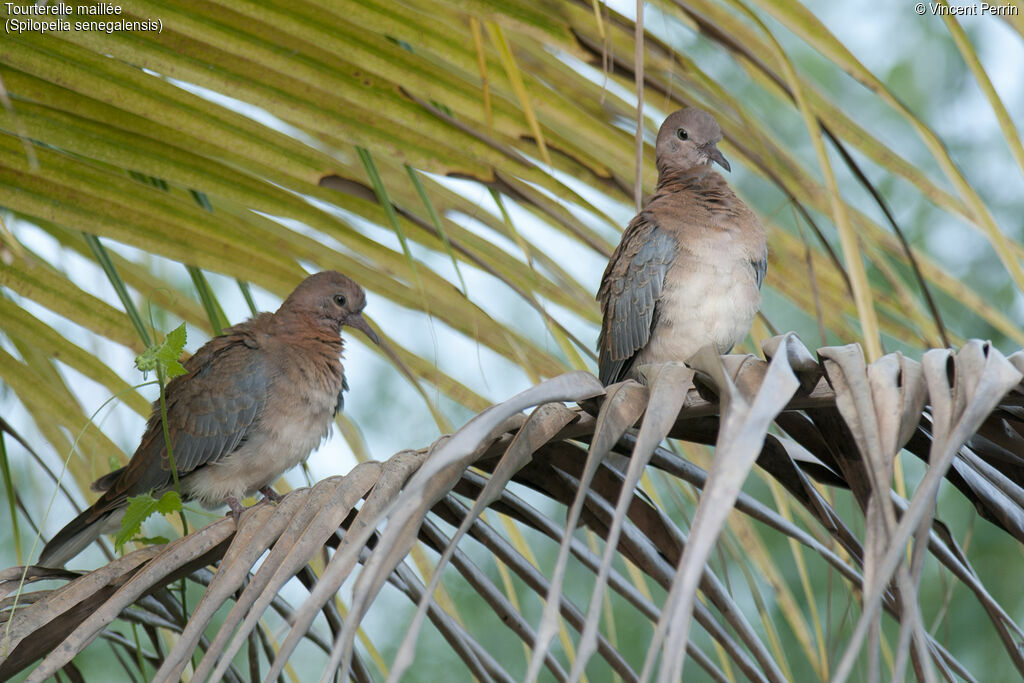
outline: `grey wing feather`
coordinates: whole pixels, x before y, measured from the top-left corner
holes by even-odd
[[[216,362],[197,363],[198,369],[173,381],[167,388],[167,416],[175,467],[179,474],[186,474],[203,465],[215,462],[234,451],[245,439],[258,420],[266,403],[270,377],[260,352],[238,341],[216,350]],[[172,480],[158,409],[155,405],[156,410],[148,425],[139,447],[126,469],[123,485],[127,496],[167,486]]]
[[[344,410],[344,392],[348,390],[347,378],[342,373],[342,386],[340,391],[338,392],[336,404],[334,411],[335,416]]]
[[[765,278],[767,270],[767,248],[766,246],[763,256],[758,260],[751,262],[755,272],[756,283],[759,289],[760,289]]]
[[[260,353],[241,344],[226,349],[215,365],[191,378],[189,392],[192,396],[192,400],[180,406],[174,415],[168,414],[169,425],[177,426],[176,437],[172,441],[177,469],[181,473],[190,472],[198,467],[218,460],[231,453],[243,442],[265,405],[269,381]]]
[[[667,271],[675,256],[678,246],[676,240],[670,233],[659,228],[653,215],[643,211],[630,224],[605,273],[598,297],[602,304],[603,322],[598,342],[600,379],[605,385],[621,380],[637,352],[648,343],[655,320],[656,310]]]

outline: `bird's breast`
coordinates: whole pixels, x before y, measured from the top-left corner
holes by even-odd
[[[752,265],[748,259],[732,259],[719,257],[713,260],[700,259],[683,255],[668,271],[662,293],[657,305],[657,321],[648,344],[638,355],[634,367],[647,363],[658,363],[670,361],[686,361],[702,347],[709,344],[719,353],[726,353],[746,336],[760,303],[760,295]]]

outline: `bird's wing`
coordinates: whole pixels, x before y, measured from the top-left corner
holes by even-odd
[[[248,339],[240,335],[215,338],[185,363],[188,374],[172,379],[165,391],[168,429],[175,467],[180,476],[203,465],[218,461],[235,450],[247,437],[266,404],[270,378],[264,354]],[[121,475],[114,482],[97,481],[109,484],[105,497],[111,502],[170,485],[173,480],[157,401],[140,445]]]
[[[762,257],[756,260],[752,260],[751,263],[754,269],[757,287],[760,289],[765,278],[767,270],[767,247],[766,245]]]
[[[635,354],[648,343],[655,322],[656,308],[662,289],[666,273],[676,254],[678,246],[675,236],[658,226],[655,216],[645,210],[634,218],[626,230],[605,271],[597,297],[602,307],[603,321],[598,343],[600,380],[606,385],[621,380]]]
[[[176,404],[168,406],[168,423],[174,434],[171,440],[176,467],[179,473],[190,472],[198,467],[218,460],[234,451],[244,439],[265,405],[269,387],[269,378],[263,352],[236,341],[216,351],[216,358],[181,379],[187,379],[178,396],[172,396]],[[164,453],[163,466],[169,471],[169,463]],[[156,437],[162,441],[162,433]]]
[[[337,399],[334,411],[335,416],[344,410],[344,394],[349,388],[345,375],[342,372],[342,386],[337,395]]]

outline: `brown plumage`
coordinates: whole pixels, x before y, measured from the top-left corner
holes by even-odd
[[[344,346],[340,334],[342,325],[362,330],[376,343],[380,341],[361,315],[366,298],[361,286],[338,272],[325,271],[306,278],[273,314],[264,312],[210,340],[184,363],[187,374],[171,379],[166,388],[167,423],[183,498],[212,508],[226,503],[237,513],[240,498],[258,491],[275,498],[269,486],[286,471],[302,461],[328,435],[334,415],[341,409],[346,383],[340,358]],[[158,495],[174,486],[160,418],[159,402],[155,404],[140,444],[127,465],[96,480],[92,488],[105,492],[97,501],[60,531],[45,547],[38,563],[45,566],[62,566],[95,539],[118,528],[128,497],[153,491]]]
[[[598,342],[600,379],[606,385],[628,378],[638,378],[637,370],[641,365],[687,360],[703,346],[712,344],[719,353],[726,353],[746,335],[760,303],[760,288],[768,265],[765,233],[755,214],[737,197],[710,164],[715,161],[728,170],[730,166],[716,146],[722,136],[717,122],[703,110],[688,108],[671,113],[660,128],[656,144],[656,161],[659,174],[657,189],[642,210],[629,224],[605,271],[597,296],[604,317]]]

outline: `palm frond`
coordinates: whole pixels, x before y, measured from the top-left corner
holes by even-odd
[[[678,680],[687,655],[717,680],[723,673],[689,635],[692,622],[721,648],[729,662],[753,680],[786,681],[781,663],[708,560],[732,509],[799,543],[835,570],[849,596],[862,595],[862,609],[832,677],[845,680],[863,649],[876,667],[884,613],[901,626],[893,642],[895,679],[909,660],[916,670],[972,678],[970,670],[926,629],[917,588],[926,557],[931,557],[974,594],[1015,668],[1024,673],[1021,626],[995,602],[935,514],[939,483],[948,478],[996,526],[1024,541],[1023,451],[1017,428],[1024,393],[1022,353],[1007,359],[989,345],[971,342],[959,352],[929,351],[920,363],[892,353],[868,365],[859,346],[819,348],[818,361],[790,334],[767,343],[768,358],[699,354],[692,369],[680,365],[650,366],[648,387],[631,381],[603,389],[592,375],[580,371],[551,379],[484,411],[456,432],[421,451],[406,451],[288,494],[279,505],[256,504],[235,524],[229,516],[164,547],[147,547],[86,575],[26,567],[26,591],[3,603],[9,650],[0,670],[6,676],[43,657],[27,680],[42,680],[60,670],[117,619],[150,611],[144,596],[166,589],[182,576],[206,586],[189,618],[162,626],[180,632],[153,680],[177,680],[197,649],[203,653],[193,675],[199,680],[220,680],[292,578],[308,578],[300,605],[287,611],[287,634],[262,677],[276,678],[305,639],[321,643],[325,681],[336,671],[363,681],[370,675],[356,647],[356,631],[379,606],[387,583],[417,605],[386,677],[398,681],[411,666],[424,621],[428,617],[472,675],[482,680],[516,679],[482,642],[434,601],[449,564],[532,651],[525,678],[533,681],[544,667],[559,680],[576,679],[597,659],[625,680]],[[607,591],[619,596],[654,629],[644,657],[638,660],[617,649],[601,628],[601,603]],[[648,470],[701,488],[700,504],[686,532],[636,486]],[[487,507],[546,537],[559,547],[551,578],[547,578],[481,517]],[[546,606],[535,627],[472,561],[470,538],[500,561]],[[740,490],[755,464],[792,494],[816,526],[804,530]],[[908,500],[893,491],[893,463],[903,449],[926,460],[927,468]],[[710,473],[660,446],[667,436],[717,445]],[[848,487],[862,514],[862,525],[843,518],[807,475]],[[565,583],[571,556],[593,579],[587,608],[575,605]],[[563,622],[580,634],[574,660],[564,663],[549,646]],[[438,554],[431,575],[420,578],[407,562],[418,541]],[[515,490],[524,487],[568,509],[564,527]],[[637,567],[661,592],[656,603],[643,596],[622,572],[622,562]],[[605,541],[600,555],[588,548],[573,531],[584,525]],[[209,643],[202,637],[224,603],[233,605]],[[5,593],[15,593],[23,574],[19,567],[4,574]],[[60,589],[29,590],[43,578],[69,581]],[[332,612],[338,594],[351,593],[345,616]],[[326,550],[329,559],[321,571],[311,571]],[[314,622],[327,614],[327,631]],[[220,563],[211,578],[203,568]],[[1008,434],[997,443],[984,435]]]

